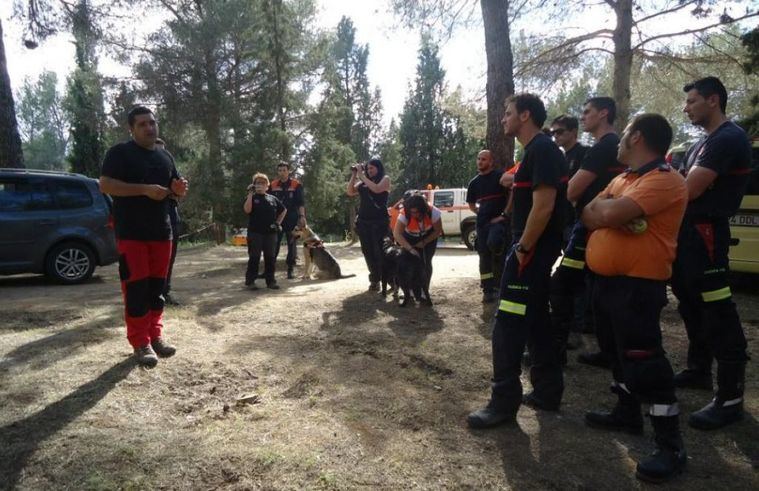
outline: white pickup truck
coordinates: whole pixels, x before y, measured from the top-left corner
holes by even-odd
[[[441,211],[443,230],[445,236],[461,236],[463,243],[472,251],[474,247],[474,240],[476,236],[476,215],[470,210],[466,200],[467,189],[463,188],[448,188],[446,189],[436,189],[414,190],[426,197],[428,202]],[[402,198],[388,209],[391,219],[391,228],[394,227],[397,216],[402,211]]]

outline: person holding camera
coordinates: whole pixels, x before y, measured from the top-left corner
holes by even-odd
[[[258,290],[255,281],[258,276],[258,270],[262,251],[264,256],[264,276],[268,289],[280,289],[274,277],[275,271],[275,256],[276,240],[282,229],[282,222],[285,217],[287,210],[279,199],[267,192],[270,183],[268,177],[262,173],[256,173],[253,177],[253,183],[247,187],[248,193],[243,208],[249,219],[247,231],[247,240],[249,259],[246,273],[245,286],[252,290]]]
[[[359,196],[359,208],[356,221],[356,229],[359,236],[362,251],[369,271],[370,291],[378,291],[382,268],[382,239],[389,234],[389,217],[387,209],[387,205],[390,188],[390,179],[384,172],[383,164],[378,157],[373,157],[365,164],[359,163],[351,166],[351,176],[347,186],[346,192],[348,196]]]

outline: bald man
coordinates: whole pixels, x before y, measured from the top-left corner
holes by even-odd
[[[476,226],[477,237],[476,242],[476,247],[479,257],[480,285],[483,292],[482,303],[492,303],[496,300],[497,276],[499,279],[503,263],[504,252],[507,244],[508,224],[505,214],[508,199],[508,190],[500,182],[503,172],[500,168],[495,170],[492,153],[486,148],[477,154],[477,167],[478,175],[471,180],[468,186],[466,200],[471,211],[477,215]]]

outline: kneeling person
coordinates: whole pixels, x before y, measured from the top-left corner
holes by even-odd
[[[394,230],[394,237],[403,249],[400,258],[400,267],[399,274],[405,297],[402,305],[406,305],[410,302],[409,287],[413,290],[415,299],[427,305],[432,305],[429,293],[429,288],[432,272],[432,259],[436,250],[437,240],[443,233],[440,209],[429,205],[424,197],[420,195],[413,195],[404,200],[404,212],[399,215]]]
[[[258,276],[258,270],[262,251],[264,256],[264,276],[268,289],[279,289],[274,277],[275,271],[275,251],[278,234],[282,229],[281,223],[287,213],[283,204],[274,196],[266,193],[269,186],[269,178],[264,174],[258,173],[253,176],[253,184],[248,187],[248,194],[244,204],[244,212],[249,215],[247,237],[249,259],[246,274],[245,285],[252,290],[258,289],[254,282]]]
[[[657,450],[650,457],[638,463],[636,476],[640,479],[653,482],[665,481],[682,471],[686,462],[686,454],[679,428],[679,410],[675,393],[673,371],[663,349],[659,315],[666,302],[666,281],[671,276],[677,243],[677,236],[687,202],[687,190],[683,178],[665,163],[664,156],[672,140],[672,128],[662,116],[655,114],[642,114],[635,117],[626,129],[619,144],[618,159],[630,169],[615,178],[582,212],[582,222],[592,232],[587,247],[587,264],[596,275],[591,295],[598,340],[602,351],[612,355],[613,382],[611,389],[619,398],[612,412],[589,411],[584,418],[589,426],[639,433],[643,431],[640,403],[650,403],[649,414],[654,431]]]

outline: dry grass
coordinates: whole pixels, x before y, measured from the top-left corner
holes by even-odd
[[[281,281],[282,291],[252,293],[241,288],[246,256],[243,249],[220,247],[180,251],[175,288],[185,306],[167,310],[167,334],[181,351],[152,370],[134,368],[124,333],[115,267],[103,268],[90,284],[62,288],[35,277],[0,279],[0,488],[41,489],[347,489],[359,488],[570,489],[635,489],[643,487],[634,477],[634,460],[648,453],[650,428],[645,438],[589,430],[581,423],[584,410],[611,403],[606,372],[571,363],[566,371],[566,397],[560,413],[539,413],[523,407],[516,426],[474,433],[464,426],[465,414],[486,401],[490,374],[489,323],[493,307],[483,308],[476,285],[476,256],[460,250],[441,250],[435,260],[434,307],[405,309],[365,291],[364,269],[358,249],[334,249],[347,273],[358,272],[360,277],[331,282]],[[667,489],[759,489],[759,426],[752,417],[724,432],[708,433],[684,430],[690,456],[689,471]],[[757,288],[749,283],[736,295],[753,352],[759,346]],[[666,345],[675,366],[682,366],[685,337],[675,311],[670,304],[664,318]],[[759,415],[758,380],[755,364],[748,369],[747,410]],[[680,394],[683,410],[690,411],[704,404],[710,395],[687,390]],[[252,403],[237,403],[238,397],[257,394]]]

